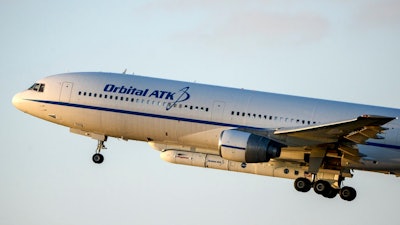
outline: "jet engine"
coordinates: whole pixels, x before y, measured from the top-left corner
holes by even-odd
[[[219,141],[219,148],[221,157],[225,159],[234,161],[238,162],[253,163],[268,162],[271,158],[275,158],[280,156],[281,149],[282,145],[265,137],[257,135],[247,132],[236,130],[226,130],[221,133]]]

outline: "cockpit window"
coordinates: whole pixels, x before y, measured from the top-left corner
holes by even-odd
[[[41,83],[36,83],[32,85],[28,90],[31,90],[39,92],[44,92],[45,86],[45,84]]]

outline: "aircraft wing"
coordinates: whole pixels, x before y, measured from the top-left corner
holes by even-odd
[[[358,162],[361,156],[358,150],[357,144],[363,144],[369,139],[382,139],[378,134],[387,129],[381,126],[397,118],[391,117],[368,115],[363,115],[354,119],[319,125],[291,129],[263,130],[249,130],[245,128],[243,130],[265,137],[278,142],[288,147],[306,147],[310,151],[309,172],[317,173],[327,152],[327,146],[333,144],[346,155],[347,158]]]
[[[289,147],[298,147],[302,146],[307,147],[311,150],[309,162],[309,172],[316,174],[323,163],[325,155],[327,154],[327,145],[334,144],[341,151],[345,154],[347,159],[358,161],[361,156],[358,150],[357,144],[364,144],[369,139],[382,139],[378,134],[387,129],[381,126],[395,119],[394,117],[390,117],[369,115],[364,115],[354,119],[332,123],[305,127],[293,129],[279,129],[272,132],[269,132],[268,137]]]
[[[391,121],[396,117],[391,117],[368,115],[364,115],[354,119],[327,124],[291,129],[279,129],[269,134],[269,137],[287,145],[288,146],[312,146],[331,143],[336,143],[343,139],[358,144],[364,144],[369,139],[382,139],[378,134],[387,129],[381,126]]]

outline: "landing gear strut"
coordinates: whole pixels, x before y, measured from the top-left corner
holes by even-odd
[[[103,149],[107,149],[104,144],[105,140],[104,141],[102,140],[98,140],[98,144],[97,147],[96,152],[93,156],[92,159],[94,163],[99,164],[101,164],[104,160],[104,156],[99,152]]]

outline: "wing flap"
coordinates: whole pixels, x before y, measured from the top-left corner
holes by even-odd
[[[352,146],[344,145],[343,144],[339,146],[338,149],[343,152],[349,155],[354,157],[358,157],[359,156],[359,152],[357,147],[356,146]]]
[[[365,127],[358,131],[355,131],[345,136],[345,138],[356,143],[360,144],[364,144],[366,140],[371,139],[369,138],[376,139],[382,139],[382,137],[376,134],[382,133],[383,129],[381,127],[375,126],[365,126]]]

